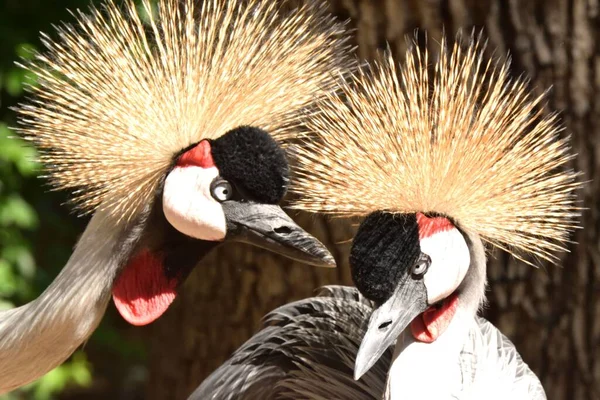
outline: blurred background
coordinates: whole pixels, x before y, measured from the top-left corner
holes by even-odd
[[[331,11],[354,28],[358,57],[369,60],[388,44],[400,62],[407,47],[406,34],[426,45],[423,32],[427,32],[432,52],[444,31],[452,38],[457,31],[482,30],[489,41],[488,56],[502,58],[512,55],[511,73],[529,77],[534,95],[548,91],[547,112],[557,112],[579,155],[572,166],[584,172],[583,180],[591,180],[579,196],[586,211],[570,253],[563,255],[561,267],[530,268],[499,252],[491,253],[489,304],[484,314],[513,340],[526,361],[542,380],[549,399],[600,400],[600,227],[598,202],[600,157],[600,7],[597,0],[329,0]],[[207,258],[192,274],[172,308],[156,323],[140,328],[127,325],[111,305],[98,330],[70,360],[38,381],[0,399],[184,399],[197,385],[260,326],[260,318],[271,309],[295,299],[311,295],[318,286],[331,283],[351,284],[346,258],[356,221],[333,221],[297,213],[297,220],[329,247],[340,263],[337,271],[316,270],[240,244],[227,245]],[[70,255],[77,238],[87,224],[87,218],[77,218],[64,203],[66,195],[48,190],[33,148],[13,136],[14,115],[9,108],[24,98],[24,82],[35,84],[35,79],[14,64],[40,48],[39,31],[53,34],[52,24],[73,19],[66,9],[87,9],[89,0],[0,0],[0,308],[9,308],[33,300],[48,286]]]

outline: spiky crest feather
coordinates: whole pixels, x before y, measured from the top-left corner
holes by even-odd
[[[520,257],[523,251],[551,261],[555,261],[554,251],[564,249],[570,230],[578,226],[574,219],[578,214],[573,192],[580,184],[575,181],[578,174],[565,168],[572,157],[567,138],[559,138],[560,129],[556,116],[546,116],[541,109],[543,96],[532,98],[526,81],[510,78],[507,63],[499,64],[484,60],[482,43],[474,39],[466,50],[456,43],[450,52],[442,41],[440,58],[431,65],[427,51],[412,50],[407,53],[405,65],[399,72],[389,52],[366,71],[360,71],[342,85],[341,95],[330,93],[318,106],[317,113],[306,120],[307,131],[316,137],[303,143],[296,153],[298,164],[292,190],[300,195],[293,208],[345,216],[364,215],[377,210],[387,210],[394,213],[433,212],[449,216],[461,226],[480,235],[483,239]]]
[[[76,25],[64,25],[58,29],[58,41],[44,36],[45,53],[39,54],[28,67],[39,76],[39,85],[33,88],[33,101],[18,108],[21,133],[40,147],[52,183],[58,188],[72,190],[75,203],[86,213],[100,207],[121,220],[129,220],[148,203],[177,152],[205,138],[215,138],[240,125],[252,125],[264,128],[281,141],[290,135],[299,109],[311,103],[319,91],[331,88],[346,62],[347,46],[343,27],[326,14],[325,7],[310,3],[285,14],[280,2],[265,0],[230,1],[208,0],[199,5],[193,0],[160,0],[157,12],[148,0],[144,0],[141,11],[129,0],[122,10],[111,0],[107,0],[101,9],[93,8],[88,15],[76,12]],[[149,27],[143,23],[144,12],[150,17]]]

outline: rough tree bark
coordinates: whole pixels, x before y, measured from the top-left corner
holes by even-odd
[[[573,237],[579,244],[563,257],[563,266],[534,270],[498,252],[492,255],[489,270],[491,288],[486,316],[513,340],[525,359],[540,377],[551,400],[600,400],[600,282],[600,227],[598,202],[600,194],[600,55],[599,1],[593,0],[331,0],[331,10],[355,27],[359,57],[369,59],[388,44],[400,60],[407,46],[406,35],[414,36],[415,29],[427,31],[430,44],[440,40],[443,30],[453,37],[457,30],[483,29],[489,40],[489,48],[498,56],[511,55],[514,76],[524,74],[531,79],[531,91],[538,94],[551,87],[547,107],[549,112],[559,112],[578,154],[574,167],[584,172],[583,179],[591,181],[580,194],[584,206],[588,208],[582,220],[584,227]],[[274,307],[298,298],[309,296],[320,285],[332,283],[351,284],[346,258],[354,228],[350,222],[332,222],[315,216],[299,215],[297,220],[330,247],[340,263],[337,270],[327,271],[294,264],[273,255],[233,245],[222,248],[197,268],[174,307],[154,328],[148,399],[184,398],[238,346],[260,326],[260,318]]]

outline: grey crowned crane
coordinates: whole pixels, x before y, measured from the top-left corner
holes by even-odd
[[[191,399],[546,399],[541,383],[519,355],[513,344],[493,325],[476,314],[485,303],[486,261],[484,242],[500,247],[529,263],[528,253],[549,261],[557,261],[555,251],[564,249],[580,209],[575,204],[576,173],[566,167],[572,157],[567,139],[559,137],[560,128],[555,117],[542,114],[542,97],[531,97],[525,81],[510,79],[507,65],[484,60],[482,44],[474,39],[466,50],[457,44],[449,50],[443,42],[440,57],[430,64],[428,52],[410,51],[400,72],[389,55],[342,85],[341,94],[329,94],[305,123],[314,136],[297,153],[299,167],[293,184],[300,197],[294,208],[345,216],[365,216],[352,243],[349,260],[355,287],[328,287],[324,295],[285,305],[266,316],[266,325],[196,390]]]
[[[51,181],[57,188],[70,190],[80,210],[94,214],[66,266],[44,293],[32,303],[0,313],[0,394],[29,383],[63,362],[96,329],[112,296],[121,316],[134,325],[148,324],[161,316],[176,297],[177,290],[200,259],[223,241],[244,241],[316,266],[334,266],[334,260],[323,245],[298,226],[278,206],[288,187],[288,165],[282,145],[285,138],[293,137],[301,110],[335,85],[335,81],[346,69],[347,39],[342,26],[326,13],[324,6],[306,5],[292,9],[268,0],[228,1],[160,0],[157,7],[147,0],[139,11],[132,0],[122,7],[109,0],[99,8],[94,8],[88,13],[75,12],[76,23],[59,27],[56,40],[44,35],[45,50],[26,66],[39,77],[30,101],[17,109],[20,119],[20,132],[39,147]]]

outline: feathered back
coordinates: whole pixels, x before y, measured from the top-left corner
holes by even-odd
[[[566,168],[572,157],[567,138],[559,139],[560,128],[556,116],[546,116],[541,109],[543,97],[532,98],[526,82],[509,78],[508,65],[484,60],[482,45],[473,40],[466,50],[457,44],[449,51],[443,41],[440,58],[431,64],[427,51],[408,51],[404,67],[399,71],[389,53],[366,71],[359,72],[343,85],[341,95],[329,94],[318,106],[318,112],[305,121],[308,131],[317,137],[305,142],[297,152],[298,164],[293,190],[300,195],[293,208],[347,216],[364,215],[377,210],[385,210],[396,213],[433,212],[448,216],[464,228],[479,234],[483,239],[517,255],[524,251],[548,260],[555,260],[554,251],[564,248],[570,230],[577,226],[574,219],[578,214],[573,192],[579,185],[575,180],[578,174]]]
[[[112,0],[108,0],[100,9],[92,9],[88,16],[77,11],[75,24],[60,26],[56,42],[44,35],[45,53],[39,54],[29,68],[39,76],[39,86],[33,87],[33,101],[18,108],[21,132],[41,149],[51,182],[58,188],[73,190],[75,203],[84,211],[92,211],[100,206],[119,218],[129,220],[148,203],[177,152],[205,138],[215,138],[240,125],[251,125],[263,128],[280,140],[290,136],[298,111],[334,85],[342,67],[347,67],[347,39],[342,26],[326,13],[324,6],[309,4],[285,13],[281,3],[269,0],[249,0],[243,1],[207,0],[198,5],[195,0],[159,0],[157,9],[147,0],[139,10],[131,0],[121,9]],[[144,25],[144,15],[149,17],[149,25]]]

